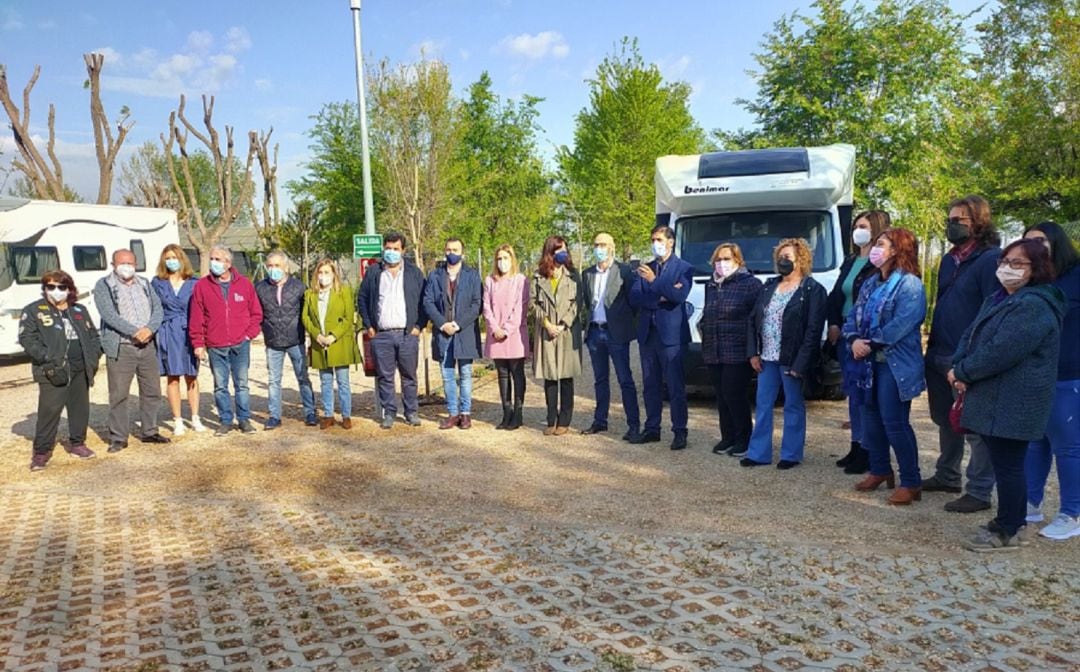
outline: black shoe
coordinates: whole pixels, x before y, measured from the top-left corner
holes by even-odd
[[[628,429],[628,431],[621,437],[622,441],[633,443],[640,437],[640,431],[636,429]]]
[[[405,414],[405,422],[409,425],[415,427],[421,426],[421,421],[418,415],[414,413],[415,414]]]
[[[395,420],[394,414],[387,413],[383,417],[380,426],[382,429],[387,430],[391,429],[393,427]]]
[[[106,451],[109,453],[116,453],[121,451],[127,447],[127,442],[112,442]]]
[[[146,443],[165,444],[171,443],[172,440],[157,433],[154,434],[149,436],[141,437],[140,440],[142,443]]]
[[[519,403],[514,406],[511,422],[507,425],[506,429],[511,431],[520,428],[523,424],[523,412],[521,404]]]
[[[220,437],[225,436],[230,432],[232,428],[231,424],[222,424],[214,431],[214,436]]]
[[[503,405],[503,415],[500,423],[494,428],[497,430],[504,430],[508,429],[513,419],[513,411],[512,407]]]
[[[713,446],[712,451],[715,454],[721,454],[727,452],[730,448],[734,447],[735,443],[733,440],[723,439]]]
[[[989,509],[991,508],[991,502],[980,499],[969,494],[965,494],[959,498],[944,505],[944,510],[949,512],[962,513],[972,513]]]
[[[850,445],[849,451],[846,455],[835,462],[836,466],[841,468],[846,467],[854,460],[857,451],[861,449],[861,444],[853,440]]]
[[[785,460],[780,460],[777,464],[776,468],[780,470],[787,470],[796,467],[801,463],[795,461]]]
[[[587,435],[601,433],[608,431],[607,425],[602,425],[594,423],[588,429],[582,430],[581,434]]]
[[[311,427],[318,426],[318,420],[315,414],[313,413],[307,415],[305,419],[305,425]]]
[[[843,469],[844,473],[854,475],[867,473],[870,467],[869,462],[869,454],[868,450],[860,446],[857,450],[853,458]]]
[[[748,451],[748,443],[740,442],[727,449],[726,454],[733,457],[744,457]]]
[[[638,434],[638,436],[630,440],[630,444],[639,445],[649,443],[660,442],[661,438],[659,432],[645,432]]]
[[[962,488],[958,485],[949,485],[935,476],[922,482],[922,492],[929,492],[962,493]]]
[[[688,446],[688,439],[687,435],[681,434],[677,434],[674,438],[669,448],[673,451],[685,450]]]
[[[770,463],[764,463],[755,461],[749,458],[744,457],[739,462],[740,466],[745,467],[749,467],[766,466]]]
[[[238,423],[238,425],[243,434],[251,434],[256,432],[255,428],[249,420],[243,420]]]

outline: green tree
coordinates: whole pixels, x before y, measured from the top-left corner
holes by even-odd
[[[624,258],[643,245],[655,220],[655,160],[662,155],[698,153],[706,146],[704,134],[691,115],[688,105],[691,88],[684,82],[665,82],[657,66],[646,63],[639,52],[636,40],[624,38],[613,54],[608,55],[598,67],[595,78],[589,80],[591,102],[577,114],[573,149],[562,146],[557,153],[563,215],[577,230],[580,239],[599,231],[609,232],[623,251]]]

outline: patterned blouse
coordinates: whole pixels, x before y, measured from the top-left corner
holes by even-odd
[[[778,287],[766,307],[764,313],[762,325],[762,347],[761,360],[773,362],[779,361],[783,315],[786,306],[798,288],[783,293]]]

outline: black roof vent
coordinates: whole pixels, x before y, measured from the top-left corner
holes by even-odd
[[[733,177],[787,173],[809,172],[809,162],[808,153],[805,148],[777,148],[769,149],[716,152],[701,155],[699,162],[698,179]]]

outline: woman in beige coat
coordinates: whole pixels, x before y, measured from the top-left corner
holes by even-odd
[[[533,279],[532,293],[534,308],[534,376],[543,379],[547,409],[547,426],[544,435],[566,435],[572,419],[574,398],[574,378],[581,373],[582,338],[579,296],[579,278],[573,267],[565,240],[559,236],[551,236],[545,241],[542,256]]]

